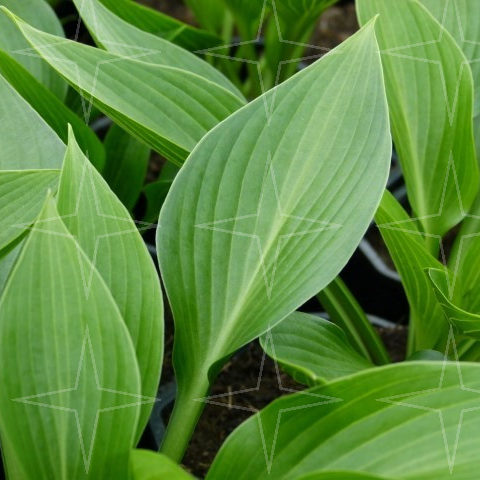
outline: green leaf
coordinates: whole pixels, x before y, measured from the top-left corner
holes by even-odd
[[[329,318],[343,329],[353,347],[366,358],[378,364],[390,363],[390,359],[384,345],[357,301],[340,277],[337,277],[316,296],[329,315]]]
[[[300,477],[296,480],[389,480],[384,477],[380,477],[375,475],[359,473],[354,472],[350,471],[330,471],[326,472],[320,472],[308,474]]]
[[[149,147],[135,139],[114,123],[110,128],[106,136],[104,145],[107,155],[107,160],[105,168],[103,172],[103,176],[111,188],[122,202],[127,209],[131,210],[135,205],[141,193],[147,171],[150,155],[150,151]]]
[[[408,196],[413,213],[427,233],[442,236],[462,219],[474,200],[478,187],[478,169],[474,145],[472,119],[473,111],[473,86],[472,75],[465,57],[453,38],[417,0],[394,2],[387,0],[359,0],[356,5],[361,24],[380,13],[376,30],[381,51],[394,140],[398,152],[406,182]]]
[[[140,29],[166,39],[188,50],[193,51],[207,49],[218,45],[222,42],[219,38],[205,31],[197,29],[170,16],[164,14],[156,10],[130,0],[101,0],[102,4],[106,6],[114,13],[124,20]]]
[[[478,468],[478,430],[480,426],[478,403],[480,392],[480,366],[474,363],[426,362],[407,362],[365,371],[323,386],[277,400],[246,421],[231,434],[221,448],[207,476],[208,480],[227,479],[278,479],[297,478],[303,474],[344,470],[399,480],[430,480],[471,479]]]
[[[2,100],[0,104],[0,118],[2,126],[2,134],[0,138],[0,170],[56,169],[61,167],[65,150],[65,146],[54,131],[11,85],[0,74],[0,96]]]
[[[242,40],[247,42],[255,40],[258,36],[260,28],[260,22],[265,18],[267,11],[267,2],[263,1],[247,0],[224,0],[225,4],[232,13],[237,23]]]
[[[128,23],[117,16],[97,0],[73,0],[82,18],[98,45],[113,53],[127,57],[137,57],[140,61],[162,66],[175,68],[195,74],[214,83],[211,87],[212,95],[223,90],[227,90],[243,101],[243,96],[236,88],[223,74],[208,63],[182,48],[166,40],[142,30]]]
[[[101,171],[105,162],[105,152],[99,139],[80,117],[73,112],[50,91],[39,82],[20,64],[7,54],[0,50],[0,73],[10,84],[38,113],[42,118],[57,134],[65,144],[68,139],[68,123],[72,126],[82,150],[87,154],[94,165]]]
[[[24,241],[27,234],[24,232],[22,236],[19,237],[8,245],[8,246],[0,250],[0,298],[2,293],[10,274],[23,246]]]
[[[215,88],[215,84],[191,72],[163,65],[154,65],[117,55],[72,41],[68,41],[39,31],[17,18],[13,18],[18,27],[36,50],[77,89],[124,129],[161,153],[174,163],[181,164],[187,155],[204,135],[220,121],[244,104],[243,101],[225,89]]]
[[[39,213],[47,191],[50,189],[54,192],[57,187],[59,175],[59,170],[29,170],[7,171],[0,171],[0,250],[21,235],[34,221],[37,217]]]
[[[428,349],[443,350],[447,336],[448,326],[425,272],[426,268],[444,268],[442,264],[429,252],[422,236],[401,206],[390,193],[386,191],[375,217],[376,222],[401,279],[409,303],[411,316],[409,353]]]
[[[480,231],[480,196],[478,196],[470,212],[466,216],[454,241],[448,262],[448,266],[452,270],[454,277],[452,288],[453,292],[459,299],[464,307],[471,311],[480,312],[480,270],[479,265],[480,243],[479,233]]]
[[[0,12],[0,48],[12,56],[20,63],[40,82],[57,96],[60,100],[64,100],[67,90],[67,85],[59,75],[32,51],[31,47],[10,21],[4,12]],[[1,0],[0,5],[5,7],[37,28],[43,31],[62,37],[64,36],[63,28],[51,7],[43,0]]]
[[[456,304],[458,300],[452,291],[452,275],[447,276],[445,270],[429,269],[428,274],[432,282],[435,289],[435,293],[448,321],[462,334],[471,338],[480,339],[480,314],[465,310],[460,304]]]
[[[149,222],[157,222],[161,208],[172,185],[174,179],[178,173],[179,169],[175,165],[168,163],[163,166],[158,178],[155,182],[150,183],[145,186],[143,190],[147,201],[147,212],[146,210],[144,221]]]
[[[324,11],[339,0],[270,0],[274,15],[265,36],[266,45],[265,50],[266,58],[273,75],[273,81],[277,83],[293,75],[298,67],[299,60],[304,56],[305,49],[308,45],[318,19]],[[316,53],[324,53],[323,50]]]
[[[390,162],[391,147],[385,95],[378,52],[372,24],[344,43],[342,47],[231,116],[203,138],[175,179],[161,213],[157,235],[158,251],[162,274],[175,319],[176,332],[174,360],[182,408],[191,409],[191,399],[204,395],[208,385],[207,376],[214,377],[223,360],[240,347],[266,331],[328,284],[339,272],[355,249],[367,228],[383,191]]]
[[[224,0],[185,0],[186,5],[190,7],[194,13],[197,20],[201,26],[212,33],[219,34],[222,30],[226,7],[225,8]]]
[[[349,342],[343,330],[333,323],[319,317],[299,312],[294,312],[272,329],[260,338],[261,345],[268,355],[278,361],[284,370],[299,382],[311,386],[322,384],[334,379],[354,373],[373,366],[373,364],[357,353]]]
[[[423,3],[442,26],[448,30],[461,48],[465,56],[468,60],[472,71],[475,87],[475,99],[474,116],[480,115],[480,64],[479,60],[480,56],[480,4],[474,0],[456,0],[453,2],[449,0],[419,0]]]
[[[164,455],[146,450],[137,449],[132,451],[131,456],[131,462],[133,469],[133,480],[193,480],[194,478],[174,462]]]
[[[139,372],[132,343],[119,311],[106,285],[61,221],[52,199],[48,198],[11,274],[0,301],[0,358],[4,370],[0,378],[0,421],[2,446],[8,477],[14,480],[39,480],[57,478],[105,478],[128,479],[128,463],[141,402]],[[91,290],[87,297],[82,271],[92,269]],[[39,444],[41,448],[25,448]]]
[[[69,143],[60,180],[58,195],[58,209],[64,220],[66,226],[108,286],[129,331],[136,351],[141,378],[142,395],[155,398],[159,382],[163,352],[163,311],[162,296],[157,271],[134,222],[125,208],[115,196],[101,176],[86,159],[76,143],[71,130]],[[149,402],[142,406],[138,430],[138,435],[143,431],[151,411],[153,403]],[[82,273],[88,291],[94,287],[90,285],[93,270],[89,269]]]

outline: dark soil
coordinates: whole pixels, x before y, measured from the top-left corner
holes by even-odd
[[[281,396],[286,395],[305,388],[279,369],[275,362],[265,354],[256,340],[234,356],[221,372],[213,387],[183,462],[184,467],[197,477],[204,477],[220,447],[232,431],[253,414]],[[394,362],[402,361],[405,357],[407,333],[406,327],[399,326],[392,329],[380,328],[378,331]],[[171,325],[169,325],[166,340],[165,364],[162,376],[162,383],[173,380],[173,370],[171,364],[171,351],[173,340]]]
[[[283,372],[278,370],[274,361],[265,355],[257,342],[252,342],[249,346],[226,365],[216,382],[211,392],[209,401],[206,405],[186,455],[183,461],[184,466],[194,474],[201,477],[205,476],[217,452],[229,434],[245,420],[280,396],[305,388]]]

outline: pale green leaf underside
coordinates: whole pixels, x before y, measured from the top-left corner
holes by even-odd
[[[170,42],[150,33],[144,31],[126,22],[112,12],[97,0],[73,0],[81,16],[98,44],[110,52],[127,57],[131,56],[138,57],[140,61],[169,67],[173,67],[193,73],[214,83],[211,87],[212,93],[221,89],[230,91],[235,96],[244,101],[242,94],[238,90],[223,74],[208,63],[184,49]]]
[[[58,209],[66,226],[88,257],[107,285],[125,323],[130,333],[136,352],[141,376],[142,394],[148,397],[156,397],[160,375],[163,352],[163,309],[162,296],[157,272],[143,240],[127,210],[116,197],[107,184],[82,153],[70,131],[69,143],[60,180],[58,195]],[[140,435],[146,425],[153,403],[143,405],[137,434]],[[81,272],[88,292],[95,287],[89,284],[94,273],[92,268]]]
[[[193,371],[201,371],[199,378],[206,375],[208,368],[282,319],[331,281],[352,254],[365,231],[377,206],[386,181],[391,150],[385,95],[383,88],[380,61],[371,24],[323,59],[234,114],[203,138],[176,178],[161,212],[157,237],[158,251],[162,273],[177,327],[175,354],[176,372],[182,389]]]
[[[25,69],[21,64],[4,52],[0,51],[0,73],[10,84],[39,114],[42,118],[56,133],[65,144],[68,139],[68,124],[72,126],[82,150],[88,155],[91,162],[101,171],[105,162],[105,154],[102,144],[96,135],[80,117],[71,110],[60,100]]]
[[[472,121],[473,109],[473,80],[466,58],[452,37],[417,0],[392,1],[388,0],[358,0],[357,5],[358,16],[362,24],[379,14],[376,30],[381,51],[391,118],[393,137],[403,168],[409,200],[415,217],[419,217],[424,229],[429,233],[443,235],[463,218],[464,212],[468,210],[474,199],[478,188],[478,169],[475,152]],[[458,183],[458,191],[454,180],[455,176]]]
[[[438,349],[443,352],[448,326],[425,272],[426,268],[443,268],[442,264],[428,251],[424,239],[418,230],[416,222],[411,219],[392,195],[386,190],[379,208],[375,216],[375,220],[392,259],[401,277],[403,286],[409,302],[414,331],[415,344],[415,350]]]
[[[56,170],[23,170],[19,171],[0,171],[0,250],[21,235],[34,221],[40,212],[41,207],[46,197],[46,193],[49,189],[53,192],[56,191],[60,171]]]
[[[65,146],[55,132],[9,83],[0,74],[0,119],[2,127],[2,133],[0,137],[0,170],[57,169],[61,167]]]
[[[227,478],[245,479],[290,479],[312,472],[346,470],[399,480],[471,480],[476,477],[480,462],[478,455],[480,419],[478,404],[480,388],[480,365],[473,363],[460,364],[461,378],[456,363],[430,362],[409,362],[369,370],[305,392],[277,400],[236,429],[223,445],[207,477],[208,480],[219,480]],[[268,470],[265,455],[271,462]],[[262,425],[264,436],[259,432]],[[441,413],[444,429],[439,417]]]
[[[39,81],[55,94],[59,99],[64,100],[68,86],[59,75],[31,50],[31,47],[6,16],[4,12],[0,12],[0,48],[12,56],[19,62]],[[55,13],[45,0],[1,0],[0,5],[5,7],[37,28],[43,31],[62,37],[65,36],[60,22]]]
[[[316,385],[372,367],[372,363],[367,360],[354,350],[342,329],[336,325],[320,317],[299,312],[294,312],[276,326],[268,333],[260,338],[261,345],[269,356],[277,360],[285,371],[298,381],[310,386]]]
[[[164,155],[174,163],[181,164],[188,154],[202,137],[221,120],[243,105],[243,101],[227,90],[219,89],[212,91],[215,84],[195,74],[173,67],[150,64],[63,39],[37,30],[17,18],[15,22],[27,39],[42,57],[84,95],[84,99],[87,104],[91,101],[127,131]]]
[[[86,294],[82,271],[92,266],[58,216],[53,200],[49,197],[27,240],[9,279],[0,302],[0,334],[1,344],[0,355],[3,371],[0,381],[0,417],[2,445],[8,476],[13,480],[34,480],[98,478],[128,479],[128,462],[138,418],[140,398],[140,380],[132,342],[116,305],[107,287],[97,272],[93,271],[90,294]]]
[[[133,473],[133,480],[193,480],[194,478],[173,461],[164,455],[150,451],[137,449],[132,451],[131,456],[131,461]]]

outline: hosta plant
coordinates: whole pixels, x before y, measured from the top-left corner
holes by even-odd
[[[475,143],[478,132],[476,47],[479,36],[475,4],[445,0],[356,0],[360,30],[335,49],[302,69],[299,64],[318,16],[334,1],[187,1],[203,29],[197,29],[129,0],[73,0],[92,41],[66,40],[59,19],[45,0],[0,1],[0,115],[3,121],[0,154],[0,436],[5,473],[8,479],[193,479],[180,464],[218,374],[240,349],[258,338],[265,352],[306,389],[279,399],[245,421],[225,440],[208,472],[207,479],[476,479],[480,388],[478,354],[480,314],[477,310],[478,170]],[[338,275],[349,260],[374,218],[403,282],[410,306],[408,361],[394,364],[364,312]],[[156,402],[163,361],[164,309],[160,277],[175,326],[173,360],[177,389],[174,407],[158,453],[137,448]],[[403,206],[386,190],[393,140],[403,170],[409,202]],[[152,150],[166,162],[157,180],[143,188]],[[297,310],[316,295],[329,314],[329,320]],[[255,86],[252,69],[246,73],[228,62],[242,57],[250,67],[255,56],[262,88]],[[155,235],[160,276],[145,244]],[[235,44],[234,34],[244,41],[220,54],[222,43]],[[149,201],[145,213],[139,207],[141,194]]]

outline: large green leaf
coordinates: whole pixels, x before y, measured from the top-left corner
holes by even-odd
[[[131,461],[133,472],[133,480],[193,480],[194,478],[174,462],[164,455],[150,451],[137,449],[139,450],[133,450],[131,456]]]
[[[2,126],[2,134],[0,138],[0,170],[56,169],[61,167],[65,146],[57,135],[52,129],[15,89],[0,74],[0,118]]]
[[[57,186],[60,170],[20,170],[6,171],[2,170],[0,176],[0,250],[22,234],[34,220],[38,215],[45,197],[47,190],[55,191]]]
[[[148,167],[151,152],[148,146],[134,138],[114,123],[110,128],[105,138],[105,147],[107,158],[103,176],[111,188],[126,207],[130,210],[134,207],[140,195],[144,182]]]
[[[17,480],[105,478],[128,479],[128,463],[141,402],[139,373],[132,342],[118,309],[106,285],[61,221],[52,199],[48,198],[11,274],[0,301],[0,355],[2,366],[0,381],[0,418],[2,447],[8,479]],[[92,269],[91,290],[87,297],[82,271]]]
[[[92,101],[124,129],[164,155],[174,163],[181,164],[187,155],[204,135],[221,120],[244,104],[241,99],[225,89],[215,89],[214,83],[191,72],[164,65],[155,65],[111,53],[75,42],[62,39],[35,29],[19,19],[14,18],[18,27],[36,50],[77,89],[84,95],[87,102]],[[146,55],[144,50],[136,56]]]
[[[160,377],[163,349],[163,307],[158,275],[151,258],[134,222],[126,209],[115,196],[101,176],[86,159],[76,143],[71,129],[69,143],[60,180],[58,195],[58,208],[66,226],[108,286],[131,335],[137,356],[141,377],[142,395],[155,398]],[[138,435],[142,432],[148,419],[153,403],[148,403],[143,406],[139,422]],[[81,273],[88,293],[94,288],[91,284],[93,272],[92,267]]]
[[[354,350],[342,329],[336,325],[320,317],[299,312],[294,312],[260,339],[262,346],[268,355],[278,361],[284,370],[301,383],[311,386],[317,385],[374,366],[367,360]]]
[[[409,346],[410,353],[419,350],[438,349],[443,350],[447,335],[448,327],[425,271],[428,268],[443,268],[442,264],[429,252],[422,236],[413,223],[407,223],[410,219],[401,206],[390,193],[386,191],[375,217],[378,227],[402,280],[402,284],[408,299],[412,321],[410,326],[412,330],[410,334],[411,342]]]
[[[480,115],[480,7],[480,3],[475,0],[420,0],[440,23],[449,31],[461,48],[470,64],[472,70],[475,87],[475,101],[474,116]]]
[[[33,76],[50,90],[59,98],[64,100],[67,90],[67,85],[55,71],[44,62],[32,51],[31,47],[3,12],[0,12],[0,48],[11,55],[27,69]],[[51,7],[43,0],[1,0],[0,5],[7,8],[17,15],[41,30],[59,36],[63,37],[64,33],[60,22]]]
[[[94,165],[101,170],[105,162],[105,152],[99,139],[80,117],[72,111],[50,91],[39,82],[20,64],[6,53],[0,50],[0,72],[11,85],[39,114],[42,118],[55,132],[65,144],[68,139],[68,123],[72,126],[82,150],[87,154]]]
[[[473,110],[473,84],[471,71],[465,57],[453,38],[417,0],[392,1],[388,0],[359,0],[356,5],[361,24],[380,13],[376,29],[381,50],[394,139],[406,181],[408,196],[413,212],[426,232],[437,235],[443,235],[461,220],[475,198],[478,187],[478,169],[474,145],[472,120]]]
[[[204,395],[208,387],[208,376],[213,377],[224,359],[241,346],[267,330],[328,284],[338,273],[355,249],[368,226],[385,186],[391,148],[386,102],[379,57],[372,23],[336,50],[278,87],[234,114],[204,137],[177,176],[161,212],[157,237],[158,252],[163,277],[176,323],[176,333],[174,357],[179,393],[174,418],[186,429],[182,408],[194,415],[192,398]]]
[[[219,45],[221,41],[218,37],[212,35],[205,31],[199,30],[170,16],[169,16],[131,0],[101,0],[101,2],[122,19],[143,30],[166,39],[190,51],[202,50]]]
[[[226,89],[236,96],[243,100],[242,95],[222,73],[209,64],[188,51],[168,41],[150,33],[144,31],[128,23],[113,13],[97,0],[73,0],[88,28],[98,44],[110,52],[128,57],[142,55],[138,60],[158,65],[175,68],[193,73],[214,83],[211,87],[211,92],[214,96],[218,91]]]
[[[350,471],[399,480],[472,480],[476,477],[480,462],[478,457],[480,418],[478,403],[480,396],[480,366],[474,363],[428,362],[410,362],[368,370],[320,387],[277,400],[237,428],[222,446],[207,476],[207,480],[234,479],[291,479],[311,472]]]

